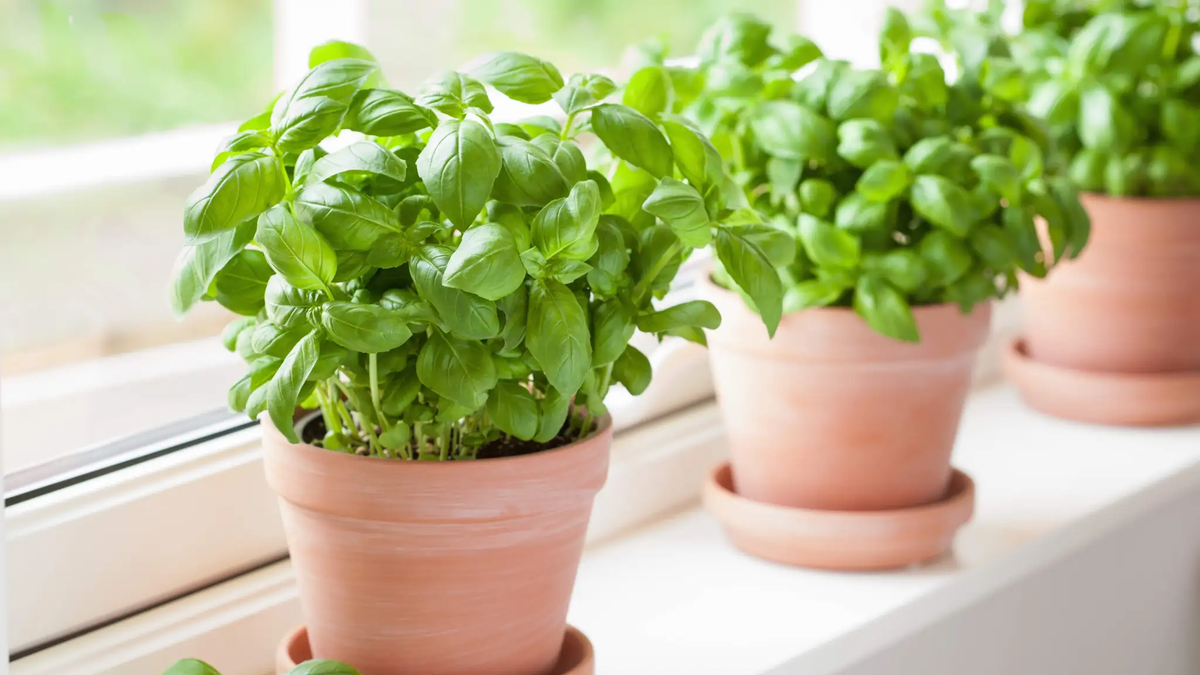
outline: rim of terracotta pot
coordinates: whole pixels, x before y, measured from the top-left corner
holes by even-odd
[[[971,519],[974,510],[975,488],[973,480],[961,470],[954,469],[944,497],[936,502],[899,509],[875,511],[843,511],[795,508],[753,501],[740,496],[733,489],[730,462],[721,462],[708,473],[703,494],[704,505],[722,524],[735,546],[753,556],[789,565],[838,570],[874,570],[899,568],[938,558],[950,550],[957,530]]]
[[[584,633],[573,626],[568,625],[564,637],[563,644],[558,663],[550,675],[593,675],[595,657],[593,645]],[[312,658],[306,625],[299,625],[283,637],[276,648],[275,661],[277,675],[283,675],[299,664]]]
[[[561,446],[516,456],[475,459],[468,461],[452,461],[400,462],[393,458],[362,456],[351,453],[332,451],[304,442],[293,444],[286,440],[270,422],[269,418],[263,417],[261,423],[267,433],[271,434],[291,446],[341,456],[355,461],[366,460],[392,465],[399,464],[427,467],[448,467],[452,466],[463,467],[469,465],[484,463],[491,466],[503,463],[518,463],[522,461],[529,462],[534,458],[575,450],[583,444],[609,431],[612,425],[611,414],[595,417],[596,428],[586,436]],[[295,421],[295,430],[302,439],[302,430],[308,423],[320,416],[321,412],[317,410],[308,413]]]
[[[1166,426],[1200,422],[1200,371],[1171,373],[1125,373],[1090,371],[1066,368],[1038,361],[1029,355],[1022,338],[1015,338],[1008,343],[1004,356],[1004,369],[1007,377],[1017,388],[1024,401],[1038,411],[1057,417],[1088,423],[1130,426]]]

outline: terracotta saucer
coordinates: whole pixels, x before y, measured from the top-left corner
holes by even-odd
[[[1114,373],[1074,370],[1051,365],[1034,360],[1028,353],[1022,340],[1017,338],[1009,344],[1005,354],[1004,367],[1007,378],[1016,386],[1025,402],[1035,409],[1053,416],[1090,423],[1121,425],[1160,426],[1200,422],[1200,372],[1150,374]]]
[[[594,647],[584,634],[573,626],[567,626],[559,661],[551,675],[594,675]],[[298,664],[312,658],[306,627],[301,625],[285,636],[278,646],[276,653],[276,671],[278,675],[284,675]]]
[[[936,558],[951,549],[955,532],[972,517],[974,505],[974,483],[964,472],[954,470],[944,498],[932,504],[887,511],[836,511],[794,508],[752,501],[733,492],[731,466],[726,462],[714,468],[708,476],[703,495],[705,505],[723,525],[729,537],[739,549],[754,556],[790,565],[837,570],[873,570],[898,568]]]

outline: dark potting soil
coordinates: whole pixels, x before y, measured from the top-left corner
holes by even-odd
[[[476,459],[489,459],[522,456],[562,447],[576,440],[568,435],[569,425],[565,426],[554,439],[546,443],[539,443],[535,441],[526,441],[504,434],[498,439],[480,448]],[[308,422],[302,430],[301,437],[302,442],[319,447],[326,433],[326,426],[323,417],[318,415]]]

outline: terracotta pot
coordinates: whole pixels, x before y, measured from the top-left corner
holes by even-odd
[[[583,633],[571,626],[567,626],[566,632],[561,641],[560,656],[550,675],[594,675],[594,651],[591,643]],[[297,665],[313,658],[309,642],[307,628],[303,626],[299,626],[283,638],[276,649],[276,675],[285,675]]]
[[[264,424],[265,467],[269,484],[277,492],[314,657],[351,663],[366,675],[550,675],[557,663],[566,625],[566,616],[594,497],[606,479],[612,420],[604,418],[600,430],[587,439],[555,450],[517,457],[454,463],[412,462],[360,457],[287,442],[270,424]]]
[[[967,474],[954,470],[943,497],[932,503],[909,508],[879,511],[838,511],[784,507],[746,499],[733,491],[729,463],[723,463],[710,472],[703,494],[705,505],[721,522],[733,543],[740,549],[752,555],[780,563],[838,570],[871,570],[897,568],[939,557],[951,548],[956,531],[972,517],[974,504],[974,483]]]
[[[738,494],[753,501],[800,508],[848,511],[896,509],[931,503],[943,497],[951,476],[949,460],[971,378],[975,354],[988,335],[991,308],[986,303],[967,316],[950,304],[914,308],[922,343],[902,343],[877,334],[849,308],[821,308],[785,315],[773,340],[769,340],[760,317],[749,310],[740,297],[704,279],[704,294],[719,308],[724,322],[709,338],[714,382],[729,438],[734,486]]]
[[[1030,357],[1043,364],[1084,371],[1123,373],[1175,373],[1200,371],[1200,199],[1129,199],[1086,194],[1081,199],[1092,221],[1091,239],[1080,257],[1057,267],[1045,280],[1023,278],[1021,289],[1026,314],[1024,340]]]

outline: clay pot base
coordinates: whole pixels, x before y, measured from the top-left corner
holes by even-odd
[[[550,675],[594,675],[594,651],[591,643],[583,633],[572,626],[567,626],[558,663]],[[312,658],[306,627],[301,625],[283,638],[276,651],[276,670],[279,675],[283,675],[299,664]]]
[[[1025,402],[1033,408],[1049,415],[1082,422],[1117,425],[1160,426],[1200,422],[1200,372],[1149,374],[1096,372],[1069,369],[1037,361],[1029,355],[1022,339],[1011,341],[1005,353],[1004,366],[1007,377],[1017,388]]]
[[[711,471],[706,482],[703,496],[706,507],[721,522],[734,545],[750,555],[785,564],[835,570],[874,570],[898,568],[939,557],[951,548],[956,531],[971,518],[974,506],[974,483],[964,472],[954,469],[945,497],[934,503],[910,508],[882,511],[834,511],[785,507],[749,500],[733,492],[731,466],[726,461]]]

